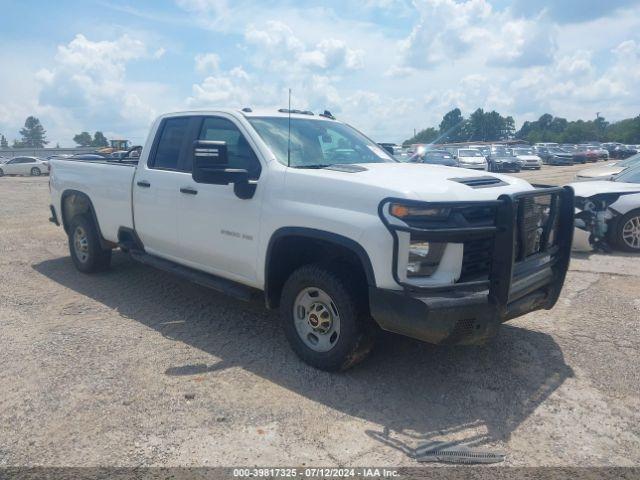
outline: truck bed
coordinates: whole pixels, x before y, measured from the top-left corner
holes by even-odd
[[[132,162],[72,160],[66,159],[56,159],[50,161],[51,169],[51,179],[52,199],[57,212],[61,215],[61,201],[64,193],[73,190],[85,193],[91,199],[99,224],[100,231],[105,239],[114,242],[118,241],[118,230],[121,226],[133,228],[132,211],[132,182],[134,177],[136,164]]]

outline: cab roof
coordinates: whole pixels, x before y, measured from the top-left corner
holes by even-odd
[[[262,117],[289,118],[289,112],[285,109],[252,109],[246,107],[242,109],[218,108],[214,108],[199,110],[169,112],[160,116],[161,118],[173,116],[190,115],[196,115],[224,113],[236,116],[239,114],[247,118]],[[330,121],[335,121],[334,116],[328,116],[325,114],[332,115],[327,111],[321,113],[317,113],[309,111],[296,110],[292,109],[290,116],[291,118]]]

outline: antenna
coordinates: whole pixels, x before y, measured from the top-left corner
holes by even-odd
[[[291,88],[289,88],[288,91],[288,134],[287,157],[287,166],[290,167],[290,157],[291,135]]]

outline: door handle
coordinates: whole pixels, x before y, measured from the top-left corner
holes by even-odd
[[[195,195],[199,192],[198,191],[189,187],[182,187],[181,189],[180,187],[180,192],[186,194]]]
[[[137,184],[139,187],[148,188],[152,185],[149,182],[145,181],[138,181]]]

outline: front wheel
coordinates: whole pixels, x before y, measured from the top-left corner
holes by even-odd
[[[39,168],[35,167],[33,167],[30,172],[31,176],[40,176],[41,174],[41,172]]]
[[[636,209],[618,218],[613,227],[611,233],[612,233],[611,242],[619,249],[627,252],[640,253],[640,209]]]
[[[364,359],[372,348],[375,334],[375,326],[369,315],[366,299],[366,286],[353,277],[345,270],[335,267],[314,264],[304,266],[293,272],[284,285],[280,308],[285,335],[295,353],[308,364],[321,370],[332,371],[346,370]]]
[[[68,240],[71,257],[76,268],[83,273],[91,273],[103,270],[109,267],[112,251],[109,249],[103,249],[100,244],[98,231],[93,220],[86,215],[76,215],[70,222],[68,234]]]

